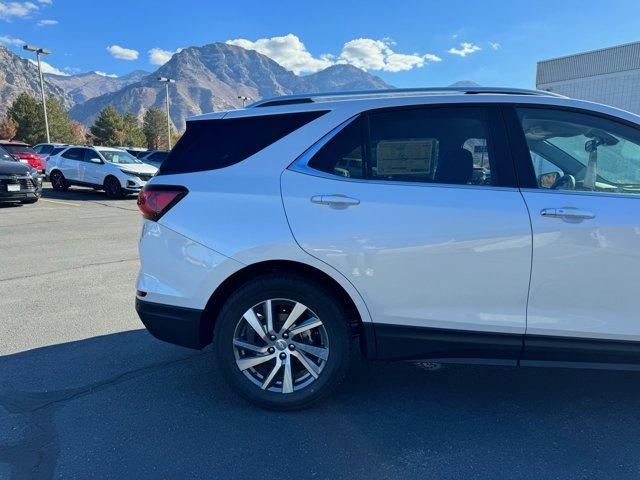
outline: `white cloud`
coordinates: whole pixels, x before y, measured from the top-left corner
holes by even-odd
[[[125,48],[118,45],[111,45],[106,48],[109,53],[114,57],[118,59],[133,61],[131,60],[137,60],[140,53],[136,50]]]
[[[392,72],[396,72],[424,66],[427,62],[438,62],[440,58],[432,54],[405,54],[397,53],[391,48],[395,43],[390,39],[375,40],[363,38],[355,39],[345,43],[341,52],[338,56],[327,53],[314,57],[307,49],[303,42],[295,34],[289,34],[284,36],[260,39],[253,41],[246,39],[236,39],[227,41],[227,43],[264,54],[283,66],[297,74],[304,73],[312,73],[323,69],[335,64],[349,64],[365,70],[380,70]]]
[[[289,34],[284,36],[259,39],[254,42],[247,39],[236,39],[227,41],[228,44],[235,45],[250,50],[254,50],[272,59],[281,65],[297,74],[314,72],[325,68],[333,64],[331,57],[327,55],[322,55],[318,58],[314,58],[297,36],[292,34]]]
[[[102,71],[94,71],[95,74],[105,77],[113,78],[117,78],[119,77],[115,74],[109,74]]]
[[[42,72],[52,74],[64,76],[68,76],[69,74],[54,67],[48,63],[44,61],[41,60],[41,64]],[[28,60],[29,62],[37,68],[37,63],[35,60],[29,59]]]
[[[465,57],[473,53],[480,51],[481,47],[471,43],[467,42],[462,42],[460,45],[461,48],[451,48],[448,53],[462,57]]]
[[[37,26],[50,26],[57,25],[59,22],[56,20],[48,19],[44,19],[37,22]]]
[[[429,62],[440,62],[441,58],[433,54],[418,54],[420,53],[406,54],[396,53],[391,47],[396,44],[390,39],[376,40],[364,38],[358,38],[350,41],[344,44],[342,51],[337,62],[353,65],[364,70],[379,70],[391,72],[397,72],[422,67]]]
[[[494,50],[499,50],[497,49],[501,48],[501,44],[497,42],[489,42],[490,47]]]
[[[182,51],[182,48],[179,48],[174,51],[170,51],[155,47],[157,48],[151,48],[148,52],[149,56],[149,63],[156,65],[162,65],[169,61],[174,54]]]
[[[38,9],[37,5],[31,2],[17,2],[0,2],[0,19],[9,21],[14,18],[24,18],[30,15],[33,11]]]
[[[50,5],[54,2],[51,0],[38,0],[39,2],[40,3],[46,5]]]
[[[10,35],[0,35],[0,44],[3,45],[15,46],[20,47],[26,44],[23,40],[9,36]]]

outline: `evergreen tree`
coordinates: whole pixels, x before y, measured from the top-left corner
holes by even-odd
[[[41,102],[37,101],[35,97],[23,92],[14,101],[8,110],[7,116],[17,124],[17,130],[15,138],[31,144],[41,143],[46,141],[46,134],[44,118]],[[47,114],[51,141],[55,142],[68,143],[73,142],[73,137],[70,119],[68,113],[57,99],[52,96],[47,96]]]
[[[12,103],[7,112],[7,116],[13,120],[17,125],[16,139],[32,144],[35,144],[46,139],[44,128],[44,123],[41,105],[35,98],[27,93],[23,92]]]
[[[111,146],[118,146],[123,145],[125,138],[125,128],[123,118],[117,112],[113,106],[109,105],[102,110],[94,124],[90,129],[90,131],[94,138],[94,145]]]
[[[131,147],[145,147],[147,143],[145,135],[139,122],[136,116],[129,112],[123,116],[124,138],[123,145]]]
[[[150,108],[145,114],[143,122],[143,131],[147,141],[147,148],[152,149],[167,149],[167,119],[166,115],[162,110],[155,108]],[[172,127],[171,132],[172,137],[177,134]]]

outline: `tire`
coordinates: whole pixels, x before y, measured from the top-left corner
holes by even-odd
[[[50,175],[50,180],[52,187],[55,191],[61,192],[65,192],[69,189],[69,185],[63,174],[59,170],[54,170]]]
[[[103,185],[105,193],[109,198],[113,198],[118,199],[124,197],[124,191],[122,188],[118,179],[112,176],[108,176],[105,180]]]
[[[303,408],[319,400],[331,392],[343,379],[349,366],[350,333],[346,316],[338,301],[320,285],[299,276],[271,274],[257,278],[241,287],[226,300],[215,323],[213,344],[219,367],[224,377],[240,396],[260,407],[277,410],[291,410]],[[253,311],[257,320],[266,326],[266,300],[271,300],[275,341],[265,333],[266,341],[262,340],[246,319],[246,314]],[[241,370],[240,362],[252,361],[261,357],[273,357],[255,366]],[[241,342],[269,350],[261,352],[255,352],[239,347],[237,342]],[[297,319],[288,329],[283,329],[291,311]],[[319,318],[321,326],[310,328],[301,333],[295,333],[316,322]],[[308,352],[310,347],[323,354],[325,359]],[[286,382],[286,371],[291,371],[290,382]],[[294,308],[304,312],[297,317]]]
[[[36,199],[31,199],[22,201],[19,203],[26,204],[33,204],[37,202],[38,200],[38,198],[34,198]]]

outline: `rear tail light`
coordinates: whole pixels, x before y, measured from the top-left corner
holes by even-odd
[[[144,218],[154,221],[158,220],[169,210],[183,198],[188,192],[187,188],[180,186],[158,185],[146,185],[139,193],[137,204]]]

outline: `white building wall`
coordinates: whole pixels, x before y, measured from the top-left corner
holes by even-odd
[[[640,114],[640,41],[635,43],[543,61],[538,63],[536,85],[538,89],[550,91],[574,98],[605,104]]]

